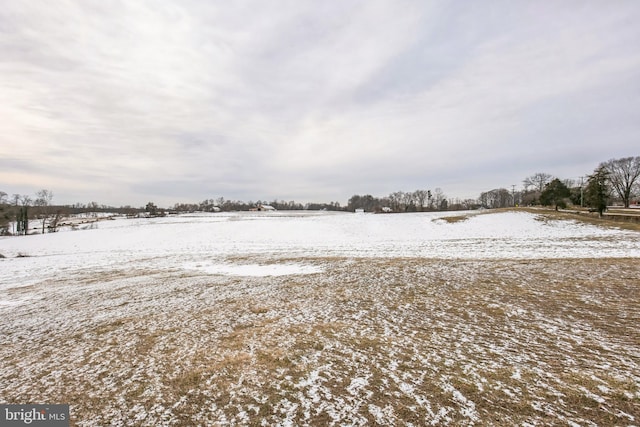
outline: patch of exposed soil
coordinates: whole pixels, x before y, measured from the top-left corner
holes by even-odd
[[[193,271],[114,270],[113,274],[84,272],[66,280],[59,278],[9,292],[6,304],[0,304],[0,362],[0,401],[70,403],[74,425],[374,425],[567,425],[628,425],[640,423],[640,306],[638,284],[640,265],[636,259],[492,260],[359,259],[341,258],[270,259],[275,263],[299,263],[318,266],[323,274],[258,277],[214,275]]]

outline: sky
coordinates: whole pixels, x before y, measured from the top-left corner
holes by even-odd
[[[640,155],[640,4],[637,0],[487,1],[349,0],[199,1],[7,0],[0,6],[0,192],[27,194],[49,188],[57,204],[88,203],[141,206],[150,201],[166,208],[178,203],[217,199],[346,203],[353,194],[384,196],[392,192],[441,189],[448,198],[477,198],[481,192],[497,188],[520,189],[525,178],[541,171],[563,179],[580,179],[608,159]]]

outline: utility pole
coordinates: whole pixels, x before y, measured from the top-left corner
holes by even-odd
[[[580,198],[581,203],[581,207],[584,207],[583,196],[583,180],[584,176],[581,176],[581,188],[580,186],[581,194],[581,200]]]
[[[512,185],[512,196],[513,204],[514,208],[516,206],[515,193],[515,185]]]

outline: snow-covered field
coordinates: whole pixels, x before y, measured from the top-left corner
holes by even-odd
[[[496,425],[640,425],[640,233],[547,219],[525,212],[470,214],[465,221],[447,222],[444,214],[373,215],[320,212],[260,212],[99,221],[86,230],[0,239],[0,334],[0,403],[70,403],[75,425]]]

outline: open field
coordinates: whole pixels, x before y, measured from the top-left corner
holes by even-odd
[[[527,213],[506,213],[463,217],[448,223],[440,214],[390,215],[309,214],[233,215],[109,222],[94,230],[0,239],[0,301],[0,401],[11,403],[70,403],[74,425],[585,425],[640,425],[640,233],[556,220]]]

